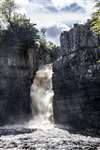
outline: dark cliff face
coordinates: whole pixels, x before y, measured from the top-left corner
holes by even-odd
[[[0,41],[0,89],[0,125],[2,125],[8,123],[13,123],[17,121],[24,121],[29,118],[31,117],[31,106],[30,91],[31,85],[34,79],[35,74],[38,69],[41,65],[47,64],[53,62],[56,58],[54,52],[47,49],[38,48],[37,49],[35,45],[34,48],[24,49],[21,48],[21,44],[15,34],[12,33],[11,35],[3,37],[5,38],[1,40]]]
[[[98,131],[98,128],[100,131],[100,62],[98,61],[99,57],[99,51],[98,47],[99,43],[98,38],[90,29],[88,24],[84,25],[75,25],[73,29],[72,29],[68,32],[63,32],[61,35],[62,58],[55,62],[53,68],[54,73],[53,80],[53,86],[55,95],[54,98],[54,117],[55,123],[67,125],[72,128],[76,130],[94,129]]]
[[[30,103],[31,103],[30,96],[30,87],[32,83],[32,80],[37,69],[37,54],[35,49],[31,49],[27,50],[27,54],[23,53],[25,52],[21,50],[20,47],[14,38],[10,39],[10,36],[8,40],[9,41],[3,41],[5,42],[0,45],[0,87],[0,125],[10,122],[12,123],[18,119],[18,120],[23,119],[23,120],[30,116],[31,112]]]

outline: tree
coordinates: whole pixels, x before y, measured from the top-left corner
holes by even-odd
[[[5,29],[6,34],[4,34],[3,39],[2,37],[3,41],[7,39],[7,37],[13,37],[13,39],[17,39],[16,40],[19,44],[20,45],[20,49],[21,49],[25,50],[34,46],[35,46],[35,42],[36,42],[38,38],[39,40],[39,32],[37,28],[35,26],[36,24],[31,23],[29,18],[28,18],[24,15],[16,13],[14,11],[16,7],[14,0],[3,0],[0,7],[0,13],[2,17],[2,21],[5,22],[6,22],[7,27],[6,31]]]
[[[97,0],[96,3],[95,8],[96,6],[96,11],[93,13],[92,18],[91,25],[93,30],[98,34],[100,34],[100,0]]]
[[[11,20],[13,13],[13,12],[16,7],[14,1],[15,0],[3,0],[1,4],[0,11],[1,16],[2,14],[2,19],[8,23],[11,24]]]
[[[36,27],[35,28],[36,24],[30,22],[30,19],[29,19],[24,15],[19,14],[15,13],[12,18],[11,20],[11,24],[12,25],[8,26],[8,30],[11,31],[13,27],[13,30],[19,41],[21,48],[22,49],[28,49],[34,47],[37,40],[40,39],[39,32],[37,28]]]
[[[48,48],[52,50],[58,48],[58,46],[52,42],[50,41],[46,44],[48,44]]]
[[[1,44],[2,43],[3,43],[2,41],[8,41],[9,38],[12,38],[10,39],[15,41],[13,42],[19,43],[17,44],[21,47],[19,48],[25,52],[30,48],[35,47],[45,50],[48,49],[50,49],[47,44],[45,36],[46,29],[44,28],[41,29],[41,31],[40,33],[36,27],[36,24],[32,23],[31,23],[30,19],[26,17],[26,15],[19,14],[14,12],[14,11],[16,7],[14,0],[2,0],[2,2],[0,8],[0,15],[2,16],[2,20],[7,23],[7,29],[2,33],[4,33],[1,39]],[[53,46],[51,43],[51,47]],[[12,41],[11,43],[13,43]]]
[[[44,28],[42,28],[39,34],[40,36],[39,42],[38,40],[41,50],[42,49],[47,49],[47,45],[46,36],[46,29]]]

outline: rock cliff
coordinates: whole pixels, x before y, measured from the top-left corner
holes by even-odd
[[[0,45],[0,79],[0,125],[1,125],[5,123],[10,122],[12,123],[18,119],[18,120],[27,118],[31,112],[30,105],[31,102],[30,97],[30,88],[32,81],[33,78],[37,68],[37,56],[36,49],[31,49],[27,50],[27,54],[25,55],[24,51],[21,50],[19,44],[14,36],[8,36]]]
[[[31,85],[34,79],[35,74],[38,69],[41,65],[50,63],[56,59],[56,57],[54,53],[48,49],[38,48],[34,45],[34,47],[32,48],[26,49],[22,48],[22,44],[19,40],[17,36],[13,32],[9,32],[6,31],[2,32],[3,35],[0,34],[0,82],[0,125],[7,123],[13,123],[17,121],[24,121],[31,116],[31,106],[30,91]]]
[[[64,31],[61,35],[60,39],[61,41],[62,57],[55,62],[53,66],[54,75],[53,78],[53,86],[55,95],[54,96],[54,100],[53,104],[54,108],[54,117],[55,123],[60,124],[66,125],[76,130],[85,130],[92,129],[96,131],[97,132],[99,132],[100,128],[100,64],[99,60],[100,54],[100,49],[98,48],[100,44],[99,38],[92,32],[90,28],[89,23],[88,23],[84,25],[79,25],[75,24],[73,28],[69,31]]]

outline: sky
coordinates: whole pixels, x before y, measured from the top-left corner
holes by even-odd
[[[51,41],[57,44],[59,44],[61,31],[68,30],[72,27],[74,23],[85,23],[91,16],[91,14],[94,10],[94,0],[15,0],[15,2],[18,7],[17,11],[18,13],[25,14],[30,18],[31,22],[36,23],[38,28],[40,29],[42,28],[46,28],[46,37],[48,41]]]

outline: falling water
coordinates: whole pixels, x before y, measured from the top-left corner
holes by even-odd
[[[46,125],[49,124],[50,126],[50,124],[53,120],[53,106],[52,108],[53,96],[54,94],[52,88],[52,73],[53,75],[52,69],[52,65],[50,64],[48,64],[44,66],[37,71],[35,78],[31,87],[31,91],[30,94],[32,101],[32,106],[33,120],[32,124],[35,124],[32,126],[37,126],[37,127],[41,125],[42,125],[43,128],[44,124]]]

